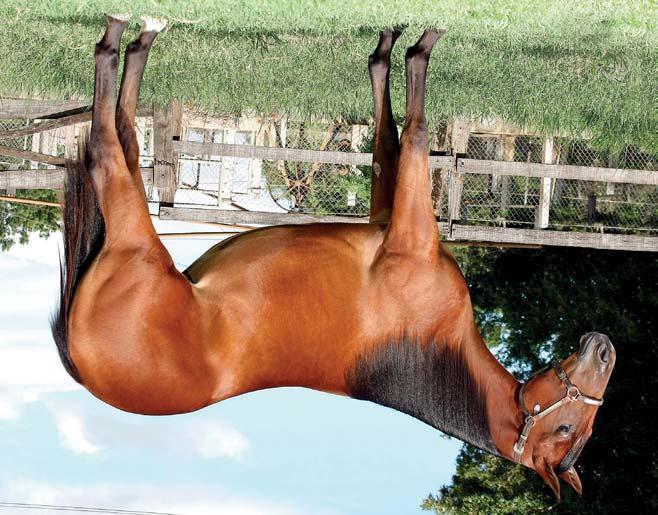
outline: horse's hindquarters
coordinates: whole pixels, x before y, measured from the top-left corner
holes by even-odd
[[[174,267],[166,251],[158,242],[150,249],[104,249],[86,274],[77,292],[70,319],[69,344],[71,355],[85,386],[96,396],[114,406],[127,411],[148,414],[181,413],[201,408],[209,403],[215,388],[215,373],[205,348],[198,305],[192,286]]]

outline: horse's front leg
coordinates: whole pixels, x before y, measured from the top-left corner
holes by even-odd
[[[370,223],[384,223],[389,221],[393,204],[396,175],[400,152],[400,148],[397,129],[392,112],[389,87],[390,59],[392,49],[401,31],[381,31],[379,42],[374,52],[369,56],[368,65],[374,103],[375,125],[371,182]]]
[[[391,220],[384,242],[384,248],[387,253],[412,256],[432,261],[437,258],[439,239],[438,230],[431,200],[428,157],[428,130],[425,117],[425,95],[427,68],[432,47],[446,31],[427,30],[413,47],[409,48],[406,55],[406,115],[405,126],[401,138],[401,151],[395,190]]]

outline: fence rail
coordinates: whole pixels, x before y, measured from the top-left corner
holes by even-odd
[[[528,134],[492,134],[460,120],[452,120],[434,135],[429,160],[433,186],[433,201],[441,234],[448,241],[509,245],[560,245],[595,248],[658,251],[658,176],[656,157],[629,146],[616,156],[590,149],[586,141],[544,137]],[[164,107],[140,106],[136,127],[141,153],[142,176],[151,202],[158,202],[161,218],[231,224],[277,224],[322,222],[367,223],[370,186],[372,155],[368,150],[372,127],[328,122],[297,121],[284,118],[204,118],[185,111],[176,102]],[[10,193],[23,189],[62,189],[65,159],[76,156],[76,139],[89,122],[89,106],[77,101],[55,103],[0,100],[0,157],[0,189]],[[34,116],[48,118],[34,124]]]
[[[457,171],[464,173],[507,176],[515,176],[558,179],[564,179],[611,183],[626,183],[650,185],[658,185],[658,172],[652,171],[632,169],[593,167],[566,165],[531,163],[468,159],[460,158],[457,162]]]

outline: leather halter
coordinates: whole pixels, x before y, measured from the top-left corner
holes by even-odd
[[[518,397],[520,408],[526,417],[524,426],[517,441],[514,445],[514,460],[519,463],[531,430],[537,421],[556,410],[566,403],[577,401],[581,401],[587,404],[598,406],[603,405],[603,400],[583,394],[576,385],[571,382],[568,376],[562,367],[557,361],[553,361],[551,364],[535,373],[533,377],[538,375],[551,366],[558,377],[565,387],[566,391],[564,397],[542,410],[539,404],[535,405],[532,414],[526,409],[523,396],[524,390],[528,383],[523,383],[519,390]]]

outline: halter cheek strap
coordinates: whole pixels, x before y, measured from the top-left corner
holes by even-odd
[[[586,404],[601,406],[604,400],[582,394],[578,387],[571,382],[568,376],[562,367],[557,361],[553,361],[551,366],[566,389],[564,397],[542,410],[538,403],[534,408],[532,414],[528,412],[525,406],[523,395],[525,386],[529,383],[524,383],[519,390],[519,405],[522,411],[526,416],[524,426],[517,441],[513,446],[514,454],[514,460],[520,463],[525,446],[530,433],[537,421],[543,418],[559,408],[563,405],[570,402],[581,401]],[[545,369],[541,369],[536,375],[541,373]]]

